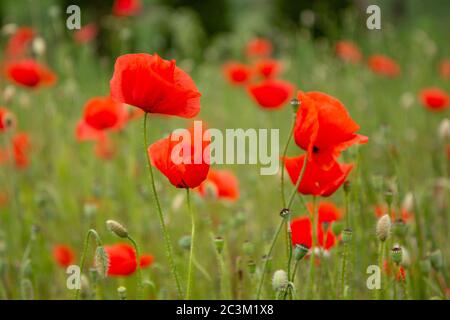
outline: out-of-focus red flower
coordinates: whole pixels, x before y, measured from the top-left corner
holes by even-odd
[[[327,170],[336,163],[338,157],[342,151],[354,144],[366,143],[369,138],[355,133],[359,130],[359,125],[353,121],[343,104],[335,98],[326,94],[319,92],[310,92],[306,93],[299,91],[297,97],[300,103],[296,118],[294,133],[294,138],[297,145],[304,150],[308,152],[308,157],[319,165],[322,169]]]
[[[281,72],[282,68],[282,64],[278,60],[272,59],[262,59],[254,63],[253,67],[254,71],[255,74],[260,76],[264,78],[272,78],[276,76]]]
[[[326,197],[332,195],[345,181],[353,166],[353,164],[341,164],[335,161],[325,172],[319,165],[313,161],[306,161],[306,167],[297,191],[303,194],[308,194]],[[290,158],[286,157],[283,159],[285,167],[293,184],[296,185],[297,181],[299,178],[304,163],[308,156],[304,155]]]
[[[449,97],[447,93],[439,88],[433,87],[424,89],[419,93],[419,97],[423,105],[430,110],[435,111],[439,111],[444,109],[449,106]]]
[[[380,218],[381,217],[386,214],[388,214],[388,206],[384,204],[379,205],[375,206],[374,210],[376,217]],[[401,216],[398,218],[401,218],[405,223],[413,218],[413,213],[412,213],[408,211],[404,208],[402,208],[400,214],[401,212]],[[389,215],[390,215],[393,222],[397,219],[397,213],[395,209],[391,208]]]
[[[6,52],[5,50],[6,56],[10,59],[14,59],[21,58],[26,55],[28,46],[33,39],[35,35],[35,33],[33,29],[29,27],[19,27],[15,32],[10,38],[6,46]]]
[[[104,131],[95,129],[89,125],[88,125],[84,119],[82,119],[77,122],[75,133],[75,134],[77,141],[81,142],[82,141],[96,141],[99,139],[104,138],[106,134]]]
[[[223,71],[226,78],[229,82],[230,83],[234,85],[241,85],[245,84],[251,79],[252,75],[252,71],[250,67],[242,63],[232,61],[227,63],[223,66]]]
[[[234,201],[239,198],[239,187],[238,180],[232,171],[226,170],[215,170],[211,169],[208,174],[207,178],[197,189],[202,196],[205,196],[208,188],[212,188],[215,192],[215,196],[219,199],[224,199]]]
[[[132,109],[128,111],[128,121],[130,121],[138,119],[145,115],[145,113],[142,109],[136,108],[132,108]]]
[[[75,260],[75,254],[72,248],[67,245],[61,244],[53,246],[53,256],[56,263],[62,267],[66,268],[67,267],[73,264]]]
[[[440,73],[443,78],[450,78],[450,60],[448,59],[444,59],[439,66],[439,71]]]
[[[280,80],[276,80],[268,79],[256,84],[252,84],[248,86],[248,91],[251,97],[256,101],[258,105],[264,108],[271,109],[276,109],[281,107],[289,101],[292,96],[294,90],[294,86],[290,83],[286,81]]]
[[[357,45],[354,43],[350,41],[343,40],[336,43],[335,48],[335,50],[337,57],[344,61],[353,63],[357,63],[361,61],[362,57],[362,55]]]
[[[0,147],[0,165],[2,165],[7,164],[10,158],[10,154],[8,149],[1,149]]]
[[[291,223],[292,239],[292,245],[302,245],[308,248],[312,248],[312,226],[310,218],[305,216],[294,219]],[[335,237],[330,227],[325,235],[322,225],[320,222],[317,226],[317,236],[318,246],[328,250],[335,245],[336,241]]]
[[[0,133],[3,132],[5,132],[14,127],[15,127],[16,121],[14,114],[7,109],[2,107],[0,107]]]
[[[272,44],[269,40],[262,38],[255,38],[250,41],[247,44],[245,52],[247,56],[251,58],[258,57],[266,57],[270,56],[273,50],[273,48]]]
[[[134,16],[135,15],[141,10],[141,1],[139,0],[115,0],[114,4],[113,5],[113,14],[120,17]]]
[[[88,43],[95,39],[98,34],[98,28],[96,24],[94,23],[90,23],[82,27],[74,33],[74,39],[77,43],[82,44]]]
[[[318,215],[318,220],[319,224],[325,223],[329,223],[329,224],[335,221],[340,219],[342,215],[341,211],[334,203],[326,201],[321,201],[323,202],[320,202],[317,209],[316,208]],[[310,213],[312,213],[313,209],[313,204],[308,202],[307,206]]]
[[[23,132],[19,132],[13,136],[12,140],[13,150],[13,155],[16,167],[21,169],[26,168],[29,164],[29,154],[31,147],[30,140],[28,134]]]
[[[395,77],[399,75],[401,71],[399,65],[392,59],[386,56],[382,55],[373,55],[369,58],[368,62],[369,66],[374,73],[390,77]]]
[[[156,54],[153,55],[143,53],[139,54],[128,54],[120,56],[116,61],[113,76],[110,82],[111,96],[114,100],[141,108],[146,112],[177,116],[187,118],[191,118],[197,115],[200,110],[200,98],[201,94],[190,76],[175,65],[175,60],[170,61],[162,59]]]
[[[172,132],[168,137],[157,141],[148,148],[148,152],[152,165],[156,167],[161,173],[167,177],[171,184],[178,188],[197,188],[207,177],[210,166],[209,161],[209,145],[211,141],[209,137],[202,138],[203,129],[195,126],[185,131],[186,137],[180,136],[176,136]],[[197,141],[195,139],[203,139]]]
[[[105,135],[100,137],[95,141],[94,148],[94,152],[97,157],[104,160],[109,160],[113,158],[116,153],[117,149],[115,144],[113,140],[107,135]]]
[[[99,130],[111,129],[118,126],[123,126],[123,122],[125,122],[128,116],[126,108],[122,103],[114,101],[109,97],[94,97],[85,104],[83,117],[86,123],[93,128]]]
[[[402,266],[400,266],[395,276],[395,280],[398,281],[405,281],[406,277],[406,271],[404,267]],[[388,261],[386,260],[384,261],[383,262],[383,269],[387,276],[392,276],[392,273],[391,268]]]
[[[56,80],[56,76],[51,70],[32,59],[22,59],[24,60],[13,61],[7,62],[5,66],[6,74],[9,80],[15,84],[30,88],[35,88],[46,85],[47,86],[54,84]]]
[[[9,201],[9,197],[7,192],[2,190],[0,190],[0,208],[5,206],[7,205]],[[0,163],[1,165],[1,161],[0,159]]]
[[[132,246],[126,243],[118,243],[113,245],[105,245],[104,248],[108,256],[109,264],[108,270],[107,272],[108,276],[126,276],[130,275],[134,273],[137,267],[135,250]],[[153,262],[153,256],[147,254],[143,254],[140,259],[140,267],[143,268],[150,266]]]

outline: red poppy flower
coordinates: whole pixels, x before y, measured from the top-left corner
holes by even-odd
[[[311,92],[305,93],[299,90],[298,97],[300,105],[297,115],[294,133],[295,142],[299,147],[308,152],[309,157],[325,170],[328,170],[336,161],[342,150],[347,148],[356,143],[366,143],[369,138],[355,133],[359,130],[359,125],[353,121],[343,104],[335,98],[326,94],[319,92]]]
[[[14,160],[17,168],[24,168],[28,166],[29,164],[29,153],[31,148],[31,144],[29,140],[29,137],[27,133],[20,132],[20,133],[15,134],[13,138],[12,137],[13,152]]]
[[[173,132],[166,138],[160,140],[154,143],[148,148],[148,152],[152,165],[168,178],[171,184],[178,188],[194,188],[199,186],[207,177],[210,165],[209,162],[209,150],[210,138],[202,139],[202,134],[203,130],[195,126],[188,130],[184,131],[190,135],[185,139],[181,136],[175,136]],[[184,141],[189,138],[189,141]]]
[[[175,60],[170,61],[161,59],[157,54],[152,55],[143,53],[141,54],[128,54],[120,56],[116,61],[113,76],[110,82],[111,96],[114,100],[141,108],[146,112],[177,116],[187,118],[191,118],[197,115],[200,110],[200,93],[189,75],[175,65]]]
[[[319,224],[326,223],[331,223],[341,218],[342,214],[340,209],[336,207],[336,205],[331,202],[325,201],[321,201],[323,202],[320,202],[317,209],[316,209],[318,213],[318,220]],[[307,207],[311,214],[313,210],[313,204],[308,202]]]
[[[33,29],[29,27],[19,27],[15,32],[10,38],[6,46],[6,56],[10,58],[21,58],[26,54],[27,48],[31,41],[35,37],[35,33]]]
[[[225,76],[231,84],[236,85],[241,85],[246,83],[251,79],[252,73],[251,68],[244,64],[237,62],[229,62],[224,65],[223,69]]]
[[[113,158],[116,153],[117,149],[115,144],[113,140],[107,135],[104,135],[95,141],[94,148],[94,152],[97,157],[104,160],[109,160]]]
[[[369,58],[368,62],[369,66],[374,73],[387,76],[390,77],[395,77],[399,75],[401,71],[399,65],[392,59],[386,56],[380,55],[373,55]]]
[[[75,259],[75,254],[72,248],[66,245],[62,244],[60,245],[55,245],[53,248],[53,255],[54,259],[58,265],[59,264],[62,267],[66,268],[74,263]]]
[[[404,267],[402,266],[400,266],[395,276],[395,280],[398,281],[402,280],[403,282],[406,278],[406,271]],[[384,261],[383,262],[383,269],[387,276],[392,276],[392,273],[391,268],[388,261],[386,260]]]
[[[450,78],[450,60],[447,59],[442,61],[439,67],[439,71],[442,77],[445,78]]]
[[[312,227],[311,221],[309,217],[304,216],[295,219],[291,221],[292,241],[292,245],[302,245],[308,248],[312,248]],[[322,224],[317,224],[317,236],[318,246],[328,250],[335,245],[336,240],[334,234],[329,227],[325,236]]]
[[[247,57],[265,57],[270,56],[273,50],[273,48],[272,44],[269,40],[262,38],[255,38],[248,42],[245,53],[246,52]]]
[[[272,78],[276,76],[281,71],[282,67],[281,62],[278,61],[274,59],[263,59],[258,61],[252,66],[256,74],[264,78]]]
[[[93,128],[99,130],[111,129],[117,127],[118,125],[122,126],[128,116],[125,106],[121,103],[113,101],[110,97],[96,97],[91,99],[85,104],[84,111],[84,119],[87,124]]]
[[[92,41],[97,36],[98,32],[98,28],[96,24],[94,23],[90,23],[77,30],[74,34],[74,38],[76,42],[80,44],[84,44]]]
[[[78,121],[76,127],[75,134],[77,141],[81,142],[82,141],[97,141],[97,140],[105,137],[106,133],[102,130],[98,130],[88,125],[84,119]]]
[[[305,171],[302,179],[299,185],[298,190],[299,193],[326,197],[332,195],[345,181],[353,166],[353,164],[341,164],[335,161],[327,171],[324,170],[313,161],[307,161]],[[283,159],[285,167],[293,184],[296,185],[296,183],[299,178],[305,159],[307,158],[305,154],[300,156],[291,158],[287,157]]]
[[[215,170],[211,169],[208,174],[207,178],[197,189],[202,196],[205,196],[207,188],[212,188],[215,192],[215,196],[220,199],[225,199],[233,201],[237,200],[239,197],[239,189],[238,180],[232,172],[228,170]]]
[[[336,43],[335,47],[336,55],[342,60],[348,62],[354,63],[358,63],[362,59],[362,55],[359,49],[356,44],[350,41],[340,41]]]
[[[292,96],[294,90],[294,86],[290,83],[286,81],[281,80],[277,80],[267,79],[257,84],[253,84],[248,86],[248,92],[253,99],[263,108],[272,109],[280,108],[288,102]]]
[[[7,109],[2,107],[0,107],[0,133],[3,132],[5,132],[15,126],[16,122],[15,116]]]
[[[137,14],[141,9],[141,4],[140,0],[115,0],[114,4],[113,5],[113,14],[120,17],[132,16]]]
[[[56,80],[55,74],[46,67],[40,64],[32,59],[23,59],[25,60],[14,61],[6,63],[6,74],[9,80],[18,85],[25,86],[25,87],[34,88],[45,85],[52,85]]]
[[[430,110],[435,111],[439,111],[445,109],[449,104],[449,98],[448,94],[444,91],[438,88],[428,88],[423,90],[418,94],[423,105]]]
[[[107,272],[108,276],[126,276],[130,275],[134,273],[137,267],[135,250],[131,245],[124,243],[119,243],[112,245],[105,245],[104,248],[108,256],[109,266]],[[143,268],[149,266],[153,261],[153,257],[147,254],[143,254],[140,260],[140,267]]]
[[[388,213],[388,206],[383,204],[381,205],[377,205],[374,210],[375,211],[375,215],[379,218]],[[412,213],[408,211],[404,208],[402,208],[401,211],[401,218],[405,223],[413,218],[413,213]],[[395,209],[391,207],[390,215],[393,222],[397,219],[397,214]]]

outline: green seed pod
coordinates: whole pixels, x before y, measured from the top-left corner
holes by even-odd
[[[309,250],[306,246],[297,244],[296,246],[295,244],[294,255],[294,259],[297,261],[301,260],[307,254]]]
[[[343,230],[342,235],[342,240],[344,244],[345,244],[349,243],[352,239],[352,230],[351,228],[347,228]]]
[[[287,273],[283,270],[278,270],[274,272],[272,280],[272,284],[273,288],[275,291],[284,290],[287,286],[289,282],[288,279]]]
[[[189,235],[185,235],[179,239],[178,243],[181,248],[185,250],[190,250],[191,242],[191,237]]]
[[[127,291],[126,287],[122,286],[120,286],[117,288],[117,292],[120,300],[126,300],[127,296]]]
[[[254,260],[249,260],[247,266],[248,266],[248,270],[250,274],[254,274],[256,270],[256,264]]]
[[[249,256],[253,255],[254,251],[254,247],[253,243],[252,243],[249,241],[245,241],[243,245],[243,252],[248,256]]]
[[[118,222],[114,220],[107,220],[106,223],[107,229],[112,232],[116,235],[121,238],[127,238],[128,236],[128,232],[126,228],[121,224]]]
[[[442,268],[443,264],[443,260],[442,253],[440,249],[438,249],[436,250],[430,254],[430,259],[432,267],[436,270],[440,270]]]
[[[300,105],[300,101],[296,98],[293,98],[290,102],[291,105],[294,112],[295,113],[297,113],[298,109]]]
[[[109,266],[109,260],[108,255],[103,246],[98,246],[96,249],[94,263],[95,261],[95,267],[98,273],[98,274],[101,278],[105,278],[107,274]]]
[[[391,257],[393,262],[398,265],[399,264],[401,263],[402,259],[402,249],[400,246],[396,245],[391,249]]]
[[[419,264],[421,272],[425,274],[428,274],[431,270],[432,266],[431,265],[430,259],[426,258],[424,259],[422,259]]]
[[[216,249],[219,254],[221,254],[223,250],[224,246],[224,239],[221,237],[216,237],[214,240],[214,244]]]
[[[331,226],[331,231],[332,229],[333,234],[337,236],[338,235],[342,232],[344,228],[344,224],[342,222],[336,221],[334,222],[333,222]]]

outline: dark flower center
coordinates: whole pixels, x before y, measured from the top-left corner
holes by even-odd
[[[313,146],[313,151],[312,149],[313,153],[318,153],[319,152],[319,148],[315,146]]]

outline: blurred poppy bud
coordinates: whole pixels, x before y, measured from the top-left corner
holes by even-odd
[[[399,264],[401,263],[402,259],[402,249],[400,246],[396,245],[391,249],[391,257],[393,262],[398,265]]]
[[[214,243],[217,251],[220,255],[222,253],[224,246],[224,239],[221,237],[217,237],[214,239]]]
[[[384,242],[389,236],[391,227],[391,220],[389,216],[390,215],[385,214],[378,220],[376,228],[376,234],[379,240]]]
[[[430,254],[430,259],[432,267],[436,270],[440,270],[442,268],[443,264],[443,260],[442,253],[440,249],[436,250]]]
[[[294,253],[294,257],[296,261],[298,261],[302,259],[308,252],[309,250],[306,246],[297,244],[298,245],[295,245]]]
[[[249,241],[245,241],[243,245],[243,250],[245,254],[249,256],[253,255],[254,251],[254,247],[253,243],[252,243]]]
[[[351,228],[347,228],[343,230],[342,235],[342,240],[344,244],[345,244],[349,243],[352,239],[352,230]]]
[[[414,204],[414,198],[413,193],[409,192],[405,195],[402,205],[402,208],[407,211],[409,212],[413,210]]]
[[[109,260],[108,255],[103,246],[98,246],[96,249],[94,263],[96,269],[98,274],[101,278],[105,278],[107,274],[109,266]]]
[[[446,118],[442,120],[439,126],[438,132],[439,138],[445,141],[449,139],[450,139],[450,120]]]
[[[178,242],[179,246],[183,249],[185,250],[189,250],[191,245],[191,237],[188,235],[181,237]]]
[[[337,236],[337,235],[341,234],[342,230],[344,229],[344,225],[343,223],[339,221],[334,221],[331,226],[331,231],[332,229],[333,234]]]
[[[289,281],[288,280],[287,273],[283,270],[278,270],[273,273],[272,283],[273,289],[277,291],[282,290],[284,290],[287,286]]]
[[[107,229],[112,232],[116,235],[121,238],[127,238],[128,236],[128,232],[126,228],[121,224],[118,222],[114,220],[107,220],[106,223]]]
[[[120,286],[117,288],[117,292],[120,300],[126,300],[127,296],[127,291],[126,287],[122,286]]]

